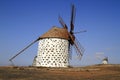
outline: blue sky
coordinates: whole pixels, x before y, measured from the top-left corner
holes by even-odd
[[[58,21],[58,15],[61,15],[67,25],[69,26],[70,18],[70,12],[71,4],[74,3],[76,8],[75,29],[76,32],[82,30],[87,30],[87,32],[86,33],[76,34],[77,39],[78,39],[85,49],[85,51],[84,56],[83,56],[81,61],[77,61],[75,53],[73,50],[73,58],[71,62],[72,65],[88,65],[97,64],[101,63],[101,60],[97,59],[95,55],[99,54],[102,56],[108,56],[109,60],[109,63],[114,64],[120,64],[120,1],[118,0],[0,0],[0,64],[1,66],[6,65],[10,65],[9,59],[18,52],[31,42],[49,30],[52,26],[56,26],[61,27],[61,26]],[[37,55],[37,49],[38,43],[36,43],[27,50],[13,60],[16,65],[31,65],[33,60],[34,56]]]

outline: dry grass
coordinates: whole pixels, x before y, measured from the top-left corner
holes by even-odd
[[[95,65],[93,66],[82,67],[76,68],[49,68],[33,67],[11,67],[13,66],[0,67],[0,80],[120,80],[120,65]]]

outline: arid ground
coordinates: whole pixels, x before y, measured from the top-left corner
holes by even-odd
[[[83,67],[69,68],[51,68],[35,67],[26,67],[10,66],[1,66],[0,69],[0,80],[120,80],[120,64],[116,65],[111,64],[107,65],[96,65]]]

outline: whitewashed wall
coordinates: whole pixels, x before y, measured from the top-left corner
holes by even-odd
[[[68,67],[68,61],[69,63],[68,59],[69,61],[68,50],[68,40],[57,38],[47,38],[39,40],[38,48],[38,52],[35,63],[35,66],[52,67]]]
[[[104,60],[103,59],[102,64],[108,64],[108,61]]]

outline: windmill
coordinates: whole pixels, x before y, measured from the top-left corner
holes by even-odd
[[[108,64],[108,57],[106,57],[102,60],[102,64]]]
[[[38,52],[37,57],[36,55],[33,61],[33,66],[37,66],[50,67],[68,67],[69,65],[69,59],[71,59],[72,55],[72,48],[73,46],[76,51],[77,55],[78,56],[80,60],[81,58],[82,57],[84,52],[84,48],[82,47],[80,43],[77,39],[74,34],[76,33],[75,31],[74,33],[74,28],[75,12],[75,8],[73,4],[72,7],[71,13],[70,26],[70,31],[68,31],[68,27],[67,26],[64,22],[62,18],[60,16],[58,17],[59,21],[62,26],[62,28],[56,27],[57,26],[52,27],[49,31],[45,33],[41,36],[31,43],[26,47],[14,56],[8,60],[12,62],[12,60],[20,54],[27,49],[36,42],[38,41],[39,42],[38,45]],[[87,32],[85,31],[80,31],[83,32]],[[80,33],[80,32],[76,32],[78,33]]]
[[[108,57],[102,55],[105,53],[96,53],[96,58],[102,61],[102,64],[108,64]]]

